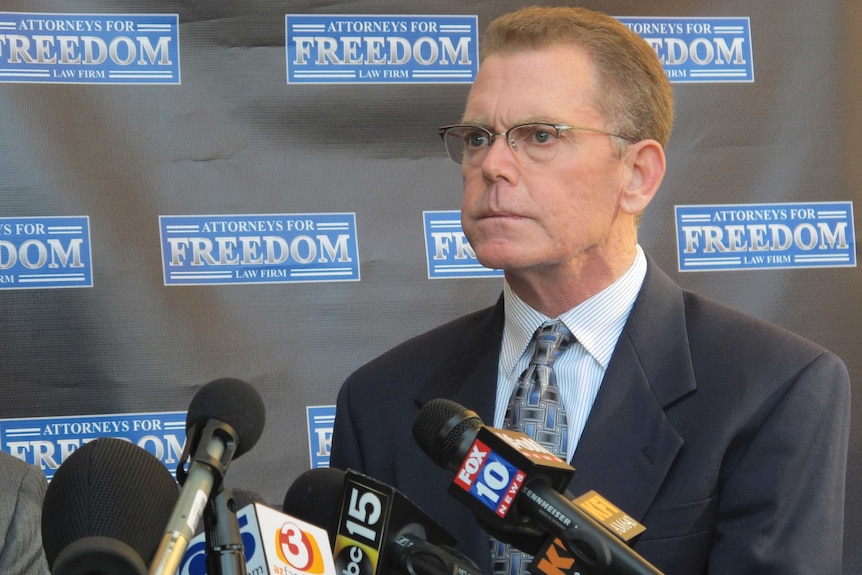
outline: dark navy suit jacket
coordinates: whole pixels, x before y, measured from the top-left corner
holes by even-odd
[[[841,572],[844,490],[850,414],[850,382],[844,363],[832,353],[796,335],[681,289],[650,260],[645,281],[619,340],[571,464],[577,469],[568,490],[577,496],[594,489],[647,527],[634,549],[666,574],[837,574]],[[339,393],[330,465],[364,472],[398,488],[458,539],[458,547],[490,574],[489,540],[469,511],[446,493],[454,473],[437,467],[414,442],[411,430],[420,407],[433,398],[449,398],[476,412],[488,426],[492,424],[504,314],[502,298],[496,306],[462,317],[406,342],[366,364],[349,377]]]

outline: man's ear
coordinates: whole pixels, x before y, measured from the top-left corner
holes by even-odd
[[[666,160],[663,148],[656,140],[646,139],[630,145],[626,151],[624,159],[628,168],[628,181],[622,192],[620,200],[620,207],[626,214],[637,215],[644,211],[655,195],[659,188],[664,176],[666,168]]]

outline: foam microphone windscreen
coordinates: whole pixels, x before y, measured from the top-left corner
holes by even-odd
[[[345,480],[345,472],[339,469],[331,468],[315,468],[307,471],[300,475],[288,489],[284,498],[282,509],[284,513],[325,529],[329,535],[330,543],[334,547],[339,523]]]
[[[60,465],[47,489],[42,512],[42,527],[43,545],[49,565],[55,574],[55,563],[71,546],[77,550],[78,563],[97,564],[105,554],[111,555],[115,547],[130,548],[146,564],[152,559],[179,495],[178,485],[164,464],[146,450],[124,440],[113,438],[99,438],[84,445],[74,452]],[[98,573],[88,570],[68,569],[68,573]],[[99,546],[106,541],[112,547],[110,552]],[[95,547],[87,547],[90,540]]]
[[[250,384],[236,378],[222,378],[207,383],[193,397],[187,412],[186,425],[187,432],[196,424],[200,429],[210,420],[216,420],[230,425],[237,434],[237,445],[235,459],[252,448],[260,437],[265,425],[265,406],[260,395]]]

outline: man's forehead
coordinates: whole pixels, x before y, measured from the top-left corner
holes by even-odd
[[[583,51],[567,44],[550,48],[496,53],[488,56],[479,72],[467,98],[463,120],[483,125],[492,125],[504,117],[506,124],[536,121],[575,121],[571,116],[583,114],[590,117],[597,113],[594,69]]]

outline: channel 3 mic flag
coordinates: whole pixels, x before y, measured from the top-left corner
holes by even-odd
[[[336,575],[332,550],[326,530],[257,503],[253,503],[236,512],[244,549],[247,573],[251,575]],[[191,540],[182,561],[178,575],[206,575],[205,533],[200,533]]]

